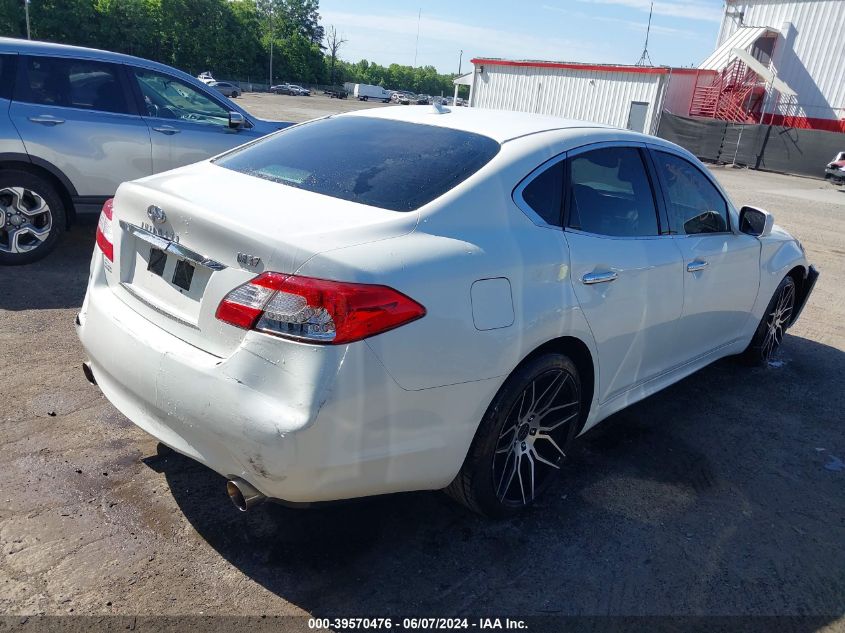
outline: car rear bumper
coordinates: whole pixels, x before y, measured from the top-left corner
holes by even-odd
[[[97,384],[111,403],[135,424],[165,444],[228,477],[242,477],[267,496],[293,502],[323,501],[418,489],[436,489],[446,486],[458,471],[483,412],[499,385],[495,380],[416,391],[404,390],[390,377],[368,345],[361,342],[343,346],[312,346],[251,332],[229,358],[219,358],[181,340],[137,314],[108,287],[103,273],[102,256],[97,250],[77,329]]]

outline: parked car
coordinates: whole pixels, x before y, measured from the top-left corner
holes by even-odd
[[[825,173],[825,178],[830,180],[837,184],[845,183],[845,152],[839,152],[835,158],[826,166]]]
[[[239,87],[229,82],[215,81],[208,84],[209,86],[214,88],[220,92],[225,96],[231,98],[237,98],[240,93]]]
[[[362,84],[355,84],[353,93],[355,97],[362,101],[377,100],[386,103],[390,102],[390,93],[381,86]]]
[[[206,84],[209,84],[216,81],[211,72],[210,71],[206,71],[201,73],[197,76],[197,79]]]
[[[138,58],[97,50],[16,39],[0,38],[0,207],[5,216],[0,220],[0,264],[22,264],[36,261],[47,254],[78,215],[98,212],[120,183],[201,160],[290,124],[260,121],[200,81],[171,67]]]
[[[418,105],[427,105],[431,103],[431,97],[428,95],[420,94],[422,95],[417,95],[416,98],[415,103]]]
[[[391,94],[390,102],[397,103],[403,105],[409,105],[410,101],[409,96],[405,93],[399,92],[395,92]]]
[[[274,85],[270,87],[270,91],[276,94],[292,95],[291,88],[289,84],[284,83],[280,84]]]
[[[291,84],[289,85],[290,93],[295,96],[310,96],[310,90],[307,89],[300,86]]]
[[[333,87],[325,89],[324,94],[331,98],[346,99],[348,95],[347,91],[343,88],[339,87]]]
[[[355,112],[308,122],[203,162],[122,186],[102,214],[86,297],[77,321],[89,378],[122,413],[161,442],[228,477],[227,492],[241,510],[267,498],[312,502],[441,487],[471,509],[492,516],[509,515],[529,505],[551,485],[576,436],[608,416],[725,356],[741,353],[750,363],[769,360],[800,313],[818,277],[799,242],[754,206],[737,210],[717,181],[691,153],[662,139],[596,125],[515,112],[389,108]]]

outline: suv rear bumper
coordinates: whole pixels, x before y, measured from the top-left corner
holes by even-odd
[[[224,476],[243,478],[268,497],[294,502],[315,502],[411,490],[442,488],[449,484],[459,469],[481,417],[499,385],[499,381],[485,381],[410,392],[399,387],[363,341],[344,346],[316,346],[289,341],[254,332],[247,332],[241,344],[229,358],[219,358],[182,341],[129,308],[109,287],[104,277],[101,252],[95,250],[91,278],[77,327],[95,382],[113,405],[138,426],[172,448],[200,462]]]

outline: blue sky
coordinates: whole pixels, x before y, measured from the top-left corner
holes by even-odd
[[[440,72],[457,72],[459,52],[463,48],[463,72],[469,69],[469,59],[478,56],[605,63],[635,63],[641,54],[645,36],[650,0],[523,0],[519,2],[500,0],[426,0],[320,0],[320,10],[323,26],[334,25],[348,41],[341,50],[341,58],[355,62],[363,58],[382,64],[396,63],[412,65],[414,61],[418,11],[422,9],[417,65],[434,65]],[[723,0],[655,0],[649,48],[652,61],[659,65],[687,66],[696,65],[710,54],[715,44],[723,7]]]

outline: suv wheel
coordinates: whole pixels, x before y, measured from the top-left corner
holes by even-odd
[[[461,470],[445,492],[474,511],[487,516],[502,517],[513,515],[533,503],[555,479],[577,433],[582,412],[581,387],[577,369],[570,359],[561,354],[547,353],[525,363],[510,376],[491,403],[480,425]]]
[[[0,256],[0,265],[15,265],[32,263],[46,256],[55,246],[65,227],[66,215],[62,201],[52,184],[38,176],[23,171],[5,171],[0,174]]]

